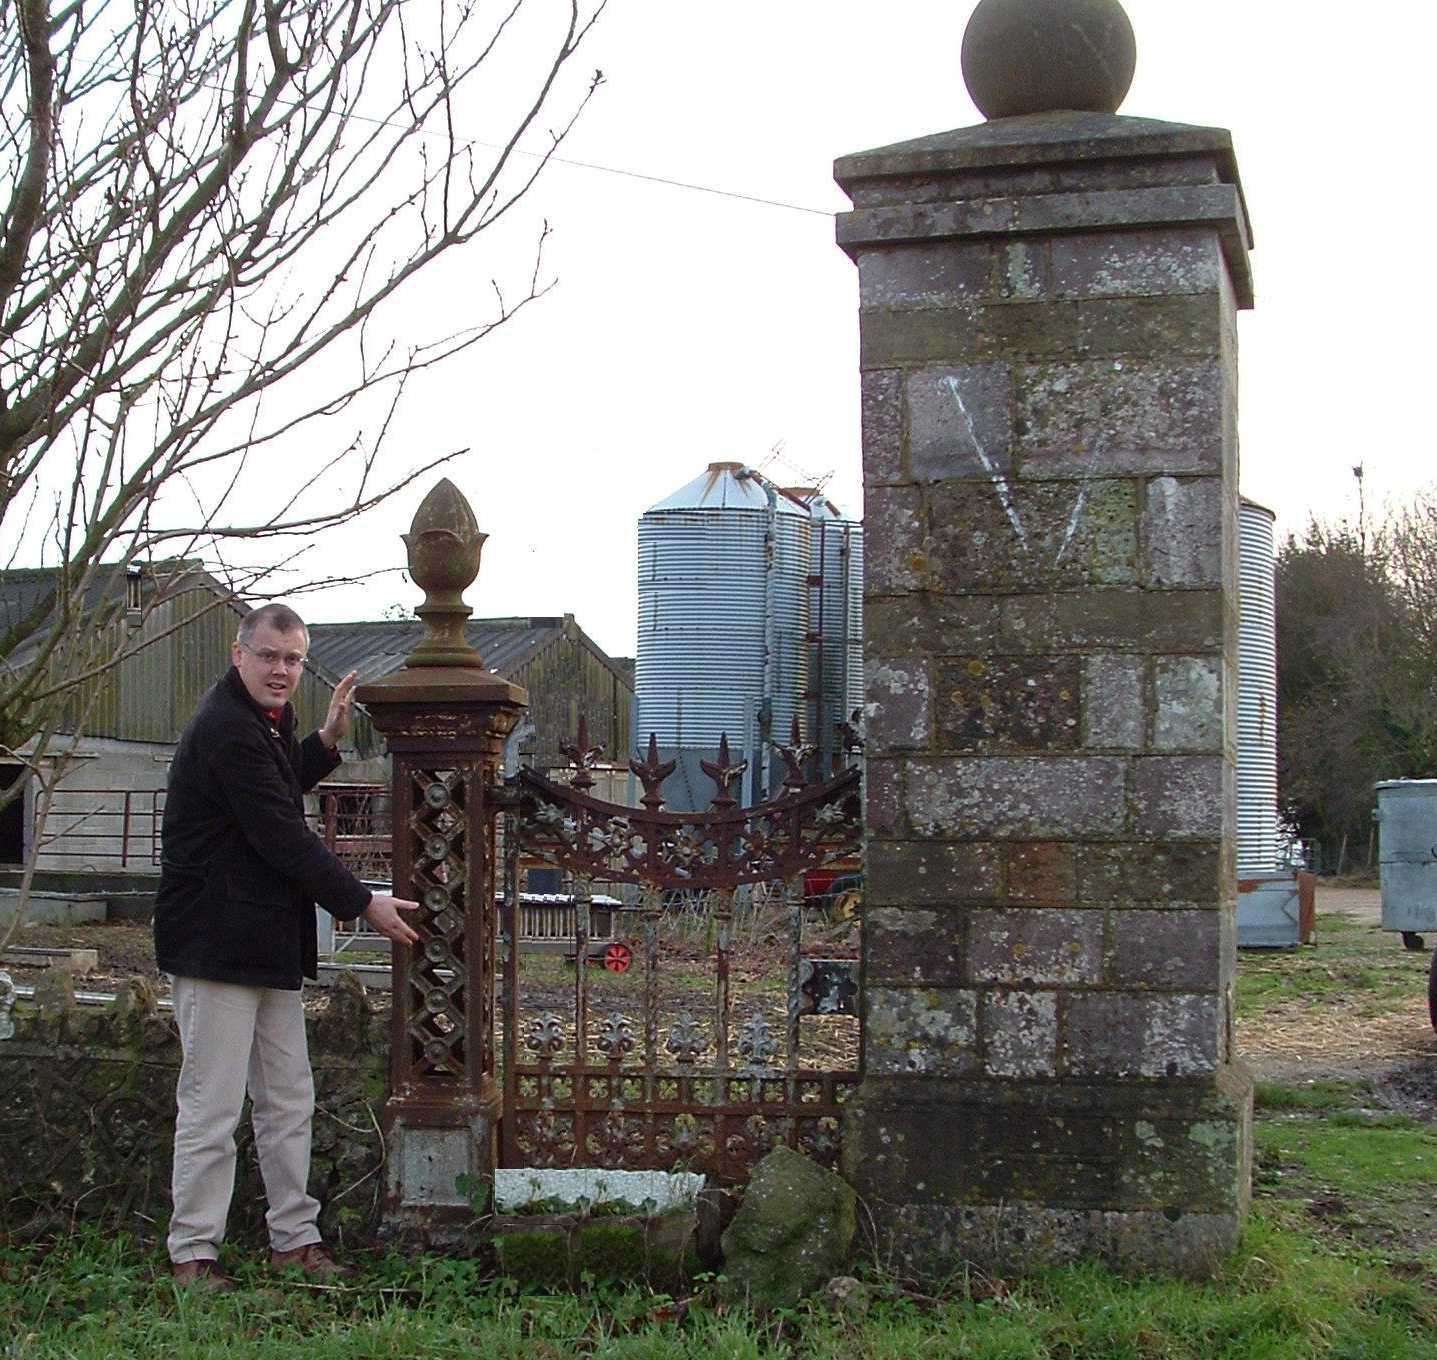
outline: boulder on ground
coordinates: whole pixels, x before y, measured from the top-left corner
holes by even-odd
[[[745,1300],[760,1310],[790,1307],[843,1271],[856,1228],[856,1195],[840,1177],[785,1146],[770,1152],[755,1168],[741,1204],[722,1239],[724,1259],[723,1296],[730,1300]]]

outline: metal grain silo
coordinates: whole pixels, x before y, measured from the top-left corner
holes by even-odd
[[[863,705],[862,577],[862,525],[845,519],[835,505],[815,488],[786,488],[786,495],[807,510],[810,520],[809,620],[810,626],[808,711],[812,722],[812,740],[819,752],[819,770],[825,775],[832,769],[834,756],[843,753],[838,727]]]
[[[808,513],[755,472],[736,462],[711,464],[703,474],[645,512],[638,524],[637,744],[643,745],[652,731],[666,757],[679,756],[681,768],[664,787],[671,807],[706,807],[713,787],[697,768],[699,758],[710,758],[726,733],[733,755],[750,761],[744,801],[753,801],[774,788],[782,775],[770,741],[787,742],[795,715],[807,734],[804,696],[808,686],[807,646],[810,527]]]
[[[1239,508],[1239,575],[1240,597],[1237,726],[1237,863],[1240,876],[1274,870],[1277,864],[1278,838],[1277,782],[1277,691],[1275,597],[1274,520],[1273,512],[1244,499]]]

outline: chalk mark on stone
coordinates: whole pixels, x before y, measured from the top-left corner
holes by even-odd
[[[1086,502],[1094,472],[1097,451],[1095,449],[1084,471],[1076,500],[1068,520],[1065,532],[1054,562],[1055,567],[1061,563],[1077,531]]]
[[[1015,533],[1024,547],[1028,546],[1026,531],[1014,504],[1007,481],[989,457],[978,436],[973,419],[963,399],[957,379],[949,375],[941,381],[952,397],[966,424],[971,442],[983,466],[993,483],[1003,509]]]

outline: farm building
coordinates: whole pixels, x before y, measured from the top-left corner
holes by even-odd
[[[85,602],[98,621],[85,642],[88,657],[124,655],[83,691],[57,749],[73,761],[50,814],[38,865],[52,873],[66,870],[149,875],[158,863],[159,823],[169,762],[180,733],[202,696],[226,669],[238,621],[250,608],[194,562],[170,562],[134,571],[100,569]],[[592,741],[626,758],[630,745],[632,674],[603,654],[570,617],[471,621],[468,634],[489,667],[529,689],[534,727],[524,726],[516,752],[535,765],[561,765],[560,744],[572,738],[580,711],[588,717]],[[351,668],[370,681],[400,667],[423,627],[415,621],[313,625],[310,659],[294,700],[301,732],[321,724],[338,678]],[[0,635],[42,605],[55,586],[49,569],[0,570]],[[363,710],[357,710],[337,784],[388,784],[388,760]],[[0,813],[0,866],[21,864],[34,842],[35,794],[33,780],[24,797]],[[0,757],[0,778],[7,788],[24,771],[22,763]],[[38,642],[7,658],[13,674],[32,662]],[[18,746],[21,758],[34,754],[33,741]]]

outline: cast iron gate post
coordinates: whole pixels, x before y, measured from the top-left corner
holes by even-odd
[[[394,949],[389,1091],[383,1117],[387,1157],[384,1233],[442,1245],[472,1219],[471,1192],[480,1183],[492,1186],[501,1098],[495,1078],[495,787],[505,741],[527,704],[526,691],[489,672],[464,637],[470,611],[461,594],[476,579],[483,540],[471,507],[451,481],[441,480],[421,504],[405,541],[410,575],[426,596],[416,613],[426,624],[425,636],[400,671],[356,691],[388,745],[392,767],[394,892],[421,902],[411,922],[421,937],[416,945]]]

